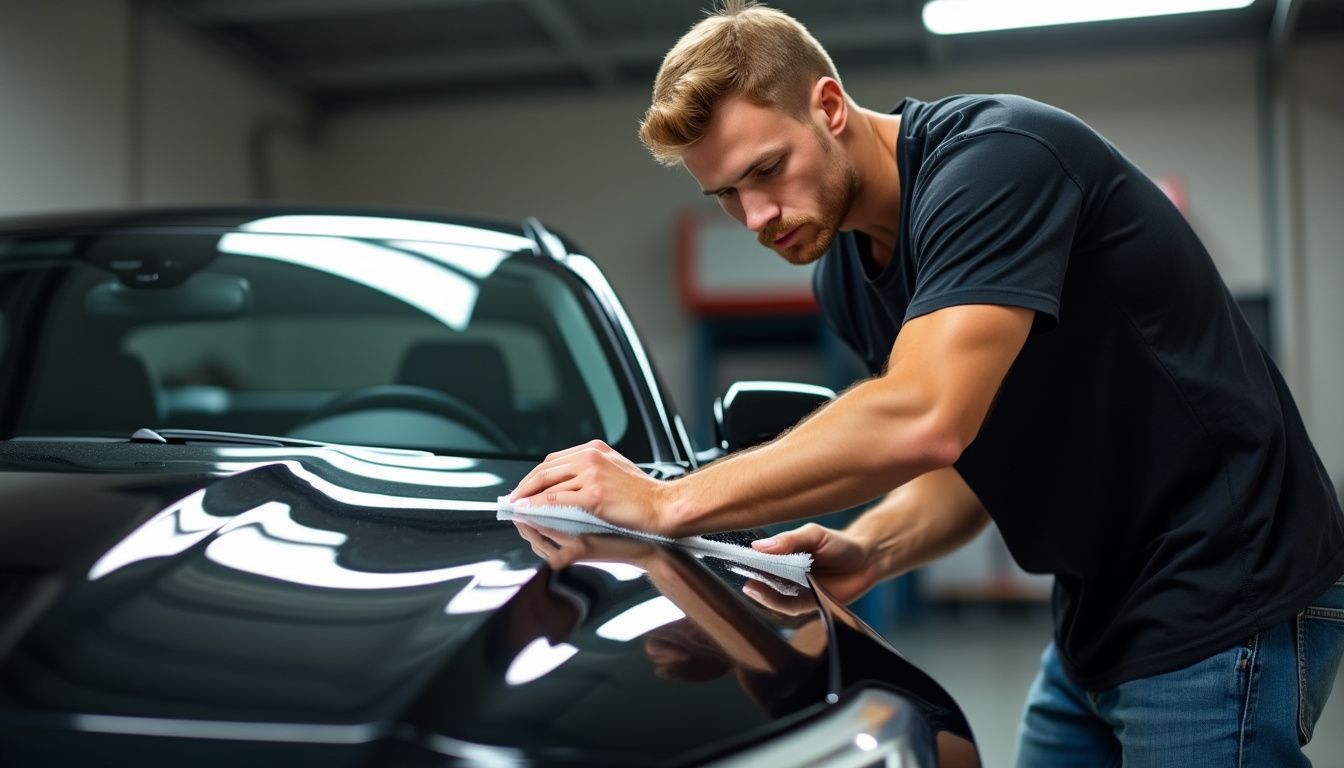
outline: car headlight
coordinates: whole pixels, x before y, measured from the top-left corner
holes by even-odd
[[[714,768],[787,768],[791,766],[813,766],[821,768],[918,768],[935,764],[932,732],[913,704],[885,690],[869,689],[859,693],[821,717],[759,746],[710,764]]]

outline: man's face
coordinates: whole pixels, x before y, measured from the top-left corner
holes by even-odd
[[[858,187],[857,173],[838,144],[817,121],[801,121],[775,108],[758,106],[739,96],[728,96],[717,105],[705,136],[685,153],[682,161],[707,194],[714,194],[725,211],[757,234],[758,241],[794,264],[808,264],[822,257],[847,217]]]

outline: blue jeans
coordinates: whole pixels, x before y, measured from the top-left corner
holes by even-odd
[[[1085,691],[1064,675],[1054,643],[1043,652],[1041,669],[1031,689],[1020,729],[1017,764],[1022,768],[1069,766],[1093,768],[1100,766],[1204,768],[1286,768],[1311,765],[1300,749],[1307,743],[1331,689],[1344,648],[1344,582],[1344,577],[1298,616],[1260,632],[1243,643],[1179,670],[1126,682],[1101,691]]]

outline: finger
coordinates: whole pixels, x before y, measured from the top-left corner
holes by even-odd
[[[586,453],[591,452],[605,454],[615,454],[615,450],[600,440],[592,440],[585,443],[550,453],[542,460],[541,465],[560,463]]]
[[[603,441],[594,439],[588,442],[548,454],[541,463],[546,464],[558,464],[588,454],[598,454],[608,456],[620,457],[621,455]]]
[[[578,476],[600,465],[613,466],[643,476],[643,472],[635,464],[602,441],[595,441],[548,455],[544,461],[535,467],[523,478],[509,495],[509,501],[515,504],[528,497],[534,496],[542,490],[558,484],[568,478]]]
[[[540,463],[534,467],[522,478],[509,495],[509,501],[514,502],[523,497],[535,492],[535,486],[539,483],[544,483],[549,474],[568,463],[569,454],[573,449],[550,454]],[[529,493],[522,493],[526,489]]]
[[[554,453],[547,457],[548,459],[552,457],[571,456],[575,454],[590,450],[606,453],[611,453],[615,450],[599,439],[594,439],[583,443]]]
[[[552,489],[533,497],[522,498],[516,503],[520,506],[560,506],[577,507],[597,515],[597,510],[593,508],[591,489],[585,487],[581,487],[576,484],[560,489]]]
[[[585,490],[586,486],[584,482],[575,476],[564,482],[542,490],[535,495],[521,498],[515,503],[515,508],[522,508],[522,513],[526,515],[526,508],[533,506],[579,506],[572,501],[565,501],[565,494],[582,494]],[[537,527],[545,527],[543,522],[539,521]]]
[[[544,462],[533,469],[515,488],[509,497],[511,502],[518,503],[552,487],[563,483],[576,477],[580,467],[576,466],[569,458],[552,461]]]
[[[828,529],[813,522],[796,529],[785,532],[769,538],[753,541],[752,546],[755,550],[768,553],[783,554],[798,552],[815,552],[823,546],[829,533]]]
[[[547,460],[536,466],[525,475],[508,495],[508,499],[511,503],[515,503],[526,495],[529,495],[533,491],[533,487],[539,482],[539,478],[552,469],[552,463]],[[523,493],[524,489],[528,491],[528,494]]]

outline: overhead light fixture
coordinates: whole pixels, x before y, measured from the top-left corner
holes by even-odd
[[[923,8],[922,17],[925,27],[934,34],[945,35],[1147,17],[1245,8],[1254,0],[930,0]]]

